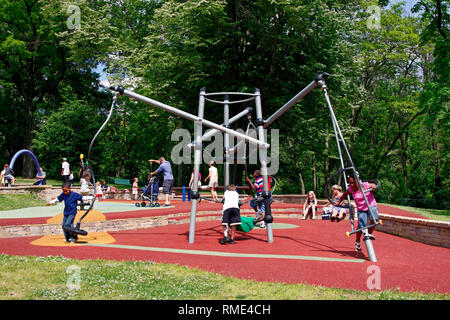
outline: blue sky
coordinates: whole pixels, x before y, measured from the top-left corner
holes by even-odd
[[[417,14],[412,14],[411,10],[412,8],[419,0],[402,0],[404,1],[398,0],[391,0],[390,3],[391,4],[399,3],[400,2],[404,2],[405,4],[405,8],[408,13],[412,15],[416,15]]]

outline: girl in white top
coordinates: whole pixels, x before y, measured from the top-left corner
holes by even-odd
[[[81,187],[80,190],[80,194],[84,196],[89,195],[90,189],[89,191],[89,187],[90,175],[87,173],[85,173],[80,180]]]
[[[132,187],[132,193],[134,196],[134,200],[137,200],[138,196],[138,178],[134,178],[134,181]]]
[[[230,184],[227,191],[224,192],[223,207],[222,227],[224,234],[224,238],[220,240],[221,245],[226,243],[235,244],[234,239],[236,228],[236,226],[241,224],[240,212],[239,203],[239,195],[236,191],[236,187],[232,184]],[[229,230],[231,226],[231,234]]]
[[[210,163],[209,174],[205,179],[205,181],[206,183],[208,179],[210,179],[209,186],[211,189],[211,196],[213,200],[214,201],[218,201],[218,198],[216,189],[218,186],[218,171],[216,167],[214,165],[214,161],[211,161]]]
[[[99,181],[97,181],[96,184],[96,197],[99,202],[102,198],[103,192]]]

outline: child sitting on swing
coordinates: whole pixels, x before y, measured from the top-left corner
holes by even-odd
[[[335,221],[339,222],[345,219],[347,213],[347,209],[342,207],[334,206],[330,203],[331,213],[332,213],[330,218],[331,222]],[[333,185],[332,188],[333,194],[332,198],[333,202],[338,202],[341,197],[343,193],[342,191],[342,187],[338,185]]]

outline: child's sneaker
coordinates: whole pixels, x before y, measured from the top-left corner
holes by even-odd
[[[227,237],[225,237],[220,240],[220,244],[227,244],[225,243],[229,242],[229,238]]]
[[[362,245],[358,242],[355,242],[355,247],[356,251],[361,252],[362,251],[361,246]]]
[[[228,243],[233,245],[234,243],[235,245],[235,241],[232,239],[231,238],[228,242]]]
[[[371,240],[376,240],[375,236],[371,234],[368,234],[367,237],[368,238]]]
[[[261,221],[259,227],[262,228],[266,228],[265,223],[264,221]]]

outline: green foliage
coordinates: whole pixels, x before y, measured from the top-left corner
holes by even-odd
[[[0,289],[0,299],[5,300],[15,299],[28,300],[36,299],[43,300],[125,300],[151,299],[160,300],[234,300],[239,299],[254,300],[358,300],[449,300],[448,294],[426,294],[419,292],[408,293],[395,290],[375,291],[364,291],[330,288],[300,284],[271,283],[248,280],[236,279],[178,265],[162,264],[144,261],[73,260],[61,256],[37,257],[0,255],[0,277],[2,285]],[[77,273],[81,281],[77,282]]]
[[[404,13],[402,4],[387,6],[390,1],[309,1],[303,0],[257,1],[131,0],[23,1],[18,3],[0,0],[0,113],[0,135],[1,161],[7,162],[17,150],[31,147],[51,177],[59,178],[60,157],[68,157],[76,173],[79,154],[86,153],[91,139],[106,118],[112,95],[99,89],[94,68],[103,66],[111,83],[121,85],[169,105],[196,114],[199,90],[205,86],[207,92],[237,91],[252,92],[257,88],[261,91],[265,119],[277,110],[322,72],[331,73],[327,85],[333,107],[355,164],[363,178],[378,178],[384,183],[376,198],[397,203],[403,198],[422,199],[428,206],[447,207],[450,187],[449,160],[449,42],[448,1],[419,0],[413,9],[419,16],[410,16]],[[116,111],[94,145],[91,162],[97,176],[144,179],[150,169],[146,160],[164,155],[169,159],[172,148],[178,141],[171,141],[171,133],[176,127],[193,131],[193,123],[127,98],[120,98]],[[323,94],[317,88],[278,119],[271,128],[280,129],[280,151],[279,192],[294,193],[315,190],[319,197],[323,197],[322,186],[332,173],[341,168],[330,117]],[[174,167],[177,185],[187,185],[190,176],[191,164]],[[224,119],[221,106],[207,103],[205,117],[219,124]],[[369,24],[369,5],[381,6],[381,18],[379,28]],[[70,5],[80,8],[80,25],[69,29]],[[230,113],[235,114],[247,105],[233,105]],[[234,124],[234,128],[247,126],[245,119]],[[243,177],[236,173],[236,182]]]

